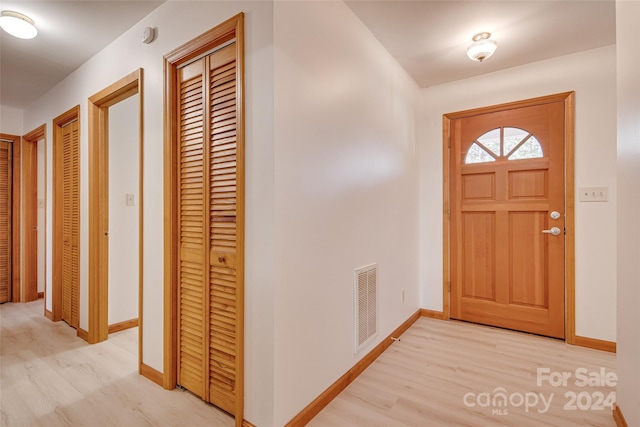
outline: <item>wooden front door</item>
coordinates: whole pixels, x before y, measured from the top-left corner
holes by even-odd
[[[564,167],[565,145],[565,106],[562,100],[554,102],[546,100],[537,105],[475,111],[467,115],[462,114],[450,121],[450,240],[451,318],[474,322],[560,338],[565,337],[565,182]]]
[[[235,44],[232,44],[178,70],[178,89],[177,103],[179,136],[176,148],[178,187],[178,295],[178,383],[204,399],[232,414],[236,414],[236,401],[239,388],[237,368],[239,359],[238,327],[242,311],[237,302],[241,301],[242,283],[238,271],[240,258],[238,236],[243,223],[237,212],[242,187],[238,182],[243,172],[238,162],[239,153],[238,132],[238,86]]]
[[[4,141],[0,141],[0,303],[8,302],[11,298],[11,282],[12,278],[11,271],[11,254],[12,238],[11,233],[12,223],[11,219],[12,207],[12,144]]]
[[[79,229],[80,225],[79,184],[79,146],[78,121],[76,120],[62,126],[62,236],[63,240],[62,249],[62,319],[76,329],[79,325]]]

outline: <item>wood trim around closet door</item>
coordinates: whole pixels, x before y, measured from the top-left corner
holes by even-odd
[[[235,411],[235,426],[243,426],[244,402],[244,300],[243,282],[244,276],[244,147],[244,105],[243,101],[244,87],[244,14],[240,13],[166,55],[164,68],[165,80],[164,109],[164,200],[165,234],[164,263],[165,268],[164,317],[165,321],[164,340],[164,377],[163,384],[166,389],[174,389],[177,384],[177,282],[177,263],[178,246],[176,240],[178,229],[176,221],[178,204],[177,152],[174,148],[177,140],[178,125],[177,120],[177,74],[180,67],[189,63],[197,58],[224,46],[235,39],[237,79],[236,93],[237,99],[237,181],[237,256],[236,260],[238,285],[237,300],[236,373],[237,377]]]
[[[21,238],[22,245],[21,260],[21,274],[22,302],[28,302],[38,300],[37,289],[38,242],[37,235],[37,185],[38,167],[37,156],[37,141],[28,140],[23,137],[22,144],[22,162],[21,169],[22,201]]]
[[[44,311],[46,316],[46,302],[47,294],[46,290],[47,286],[46,276],[47,256],[46,247],[47,249],[47,180],[48,182],[47,173],[48,168],[47,159],[47,155],[46,124],[43,124],[24,135],[22,137],[24,144],[34,144],[37,152],[37,144],[39,141],[43,141],[45,149],[44,150],[44,169],[43,167],[44,194],[42,195],[44,207],[43,233],[44,237],[44,244],[42,249],[43,253],[39,255],[43,257],[44,280],[44,287],[45,307]],[[35,289],[30,290],[39,298],[41,293],[37,291],[37,276]]]
[[[11,249],[11,254],[12,258],[11,265],[11,291],[10,296],[12,302],[21,302],[21,289],[20,285],[21,281],[20,273],[21,259],[20,255],[21,229],[20,223],[21,213],[20,203],[21,197],[21,173],[21,137],[16,135],[0,133],[0,139],[11,141],[13,161],[12,166],[12,199],[18,203],[12,202]]]
[[[70,109],[53,119],[52,126],[53,138],[52,153],[52,240],[52,321],[58,321],[62,320],[62,256],[63,234],[63,183],[64,179],[63,174],[63,145],[62,138],[63,126],[74,120],[80,120],[80,106],[76,105]],[[80,141],[80,130],[78,137]]]
[[[10,179],[7,183],[10,194],[9,221],[9,239],[7,247],[10,259],[6,267],[9,269],[7,288],[7,300],[2,302],[14,301],[15,302],[20,302],[20,137],[16,135],[11,135],[0,132],[0,139],[10,144],[8,163],[7,166]]]
[[[96,343],[106,340],[109,332],[108,317],[108,266],[109,186],[109,139],[108,132],[110,107],[134,95],[139,94],[139,141],[140,165],[143,157],[142,144],[142,85],[143,73],[142,69],[137,69],[90,97],[88,103],[89,175],[89,237],[88,330],[88,343]],[[139,368],[142,361],[142,311],[142,249],[143,245],[142,234],[142,202],[140,202],[138,214],[139,236],[138,269],[139,267],[138,284],[139,291],[138,318],[140,323],[139,334]],[[142,171],[140,167],[139,176],[139,200],[143,201],[142,186]]]

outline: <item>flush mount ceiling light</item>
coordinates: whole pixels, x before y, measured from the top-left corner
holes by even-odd
[[[494,40],[490,40],[491,34],[492,33],[486,32],[475,34],[472,39],[474,41],[467,47],[466,52],[468,57],[472,60],[476,61],[481,62],[491,56],[495,51],[497,47],[497,42]]]
[[[0,13],[0,27],[5,31],[15,37],[23,39],[33,39],[37,34],[37,30],[32,19],[20,13],[6,10],[1,12]]]

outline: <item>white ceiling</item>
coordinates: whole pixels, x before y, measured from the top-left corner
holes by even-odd
[[[3,0],[0,4],[2,10],[11,10],[25,14],[33,19],[39,32],[36,38],[29,40],[16,39],[0,29],[0,104],[23,109],[50,89],[94,55],[160,5],[164,1],[102,1],[84,0],[62,1],[21,1]]]
[[[359,18],[417,82],[422,87],[448,82],[540,60],[615,43],[615,1],[577,0],[541,1],[454,1],[346,0],[347,4]],[[20,1],[2,0],[2,10],[13,10],[31,16],[40,32],[34,40],[18,40],[0,30],[0,104],[16,108],[25,108],[95,54],[165,1],[108,1],[86,0],[62,1]],[[483,63],[472,62],[465,56],[465,49],[474,33],[488,30],[498,42],[497,52]]]
[[[615,1],[568,0],[556,1],[413,1],[388,0],[384,1],[348,0],[347,4],[360,19],[421,87],[453,81],[549,58],[603,46],[615,43]],[[473,35],[484,31],[490,32],[499,45],[494,55],[481,63],[469,60],[465,53]]]

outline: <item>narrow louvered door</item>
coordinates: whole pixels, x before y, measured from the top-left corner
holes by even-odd
[[[178,232],[179,236],[178,265],[179,296],[178,311],[178,384],[231,414],[235,413],[238,386],[237,379],[238,280],[237,269],[238,224],[237,205],[238,193],[237,136],[237,94],[235,46],[232,44],[178,70],[179,89],[178,98],[179,123],[178,166]]]
[[[178,174],[179,184],[178,188],[179,260],[178,270],[179,290],[178,313],[178,384],[205,399],[206,395],[206,332],[205,303],[209,290],[205,287],[208,262],[205,249],[206,238],[204,234],[206,222],[204,176],[204,98],[205,58],[180,69],[178,74],[179,84],[179,115]]]
[[[210,301],[210,340],[209,401],[232,414],[235,410],[236,380],[237,292],[237,204],[238,192],[237,173],[237,93],[235,45],[231,45],[209,56],[210,118],[210,170],[209,174],[210,184],[210,279],[209,283]]]
[[[0,303],[10,301],[11,266],[11,221],[12,199],[11,191],[12,189],[12,146],[10,142],[0,141]]]
[[[79,155],[78,122],[74,121],[62,127],[63,157],[63,221],[62,270],[62,320],[66,321],[72,327],[77,328],[79,324],[79,223]]]

